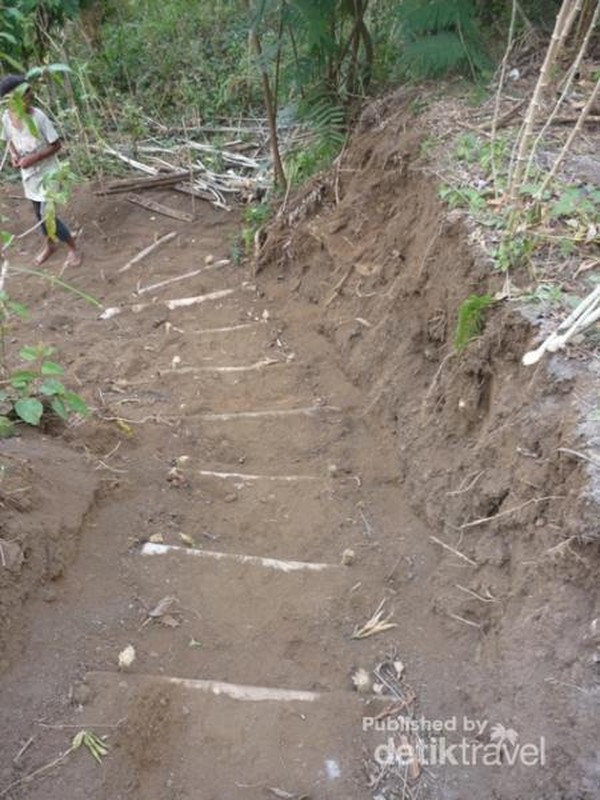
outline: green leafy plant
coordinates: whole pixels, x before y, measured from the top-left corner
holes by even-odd
[[[68,390],[59,378],[64,375],[64,369],[50,357],[56,352],[52,347],[44,345],[22,347],[18,353],[23,365],[13,369],[7,365],[6,354],[6,335],[13,317],[26,318],[28,313],[26,307],[12,301],[3,290],[0,294],[0,345],[2,357],[0,368],[3,377],[0,381],[0,439],[11,435],[14,431],[14,420],[19,419],[32,426],[38,426],[45,412],[49,410],[65,421],[73,414],[89,415],[89,410],[84,400],[76,393]]]
[[[560,286],[556,284],[548,282],[543,282],[538,285],[534,291],[527,294],[522,295],[522,299],[526,302],[547,305],[554,305],[561,304],[564,299],[562,290]]]
[[[458,316],[454,339],[454,346],[457,352],[463,351],[469,343],[481,333],[483,329],[485,321],[485,311],[495,303],[494,297],[488,294],[482,295],[473,295],[466,298],[461,304],[458,311]]]
[[[73,751],[80,749],[82,746],[87,749],[90,754],[98,764],[101,764],[103,757],[107,755],[109,748],[105,741],[106,737],[100,737],[90,731],[84,730],[80,730],[73,739],[70,750]]]
[[[481,191],[471,186],[451,186],[445,185],[440,188],[439,193],[442,200],[447,203],[450,208],[466,208],[473,213],[480,212],[487,208],[486,200]]]
[[[50,357],[56,352],[54,347],[42,344],[21,347],[18,354],[23,363],[15,368],[9,367],[7,355],[7,334],[15,317],[26,319],[29,311],[21,304],[11,300],[5,291],[0,291],[0,439],[13,434],[14,430],[14,421],[19,419],[33,426],[39,426],[45,413],[52,412],[67,422],[72,414],[89,415],[89,408],[81,396],[67,388],[59,378],[64,375],[64,368]]]
[[[528,265],[536,247],[536,242],[533,237],[526,234],[514,235],[507,233],[502,239],[498,247],[494,253],[495,260],[499,269],[504,272],[524,266]]]
[[[272,215],[272,207],[267,202],[248,206],[243,214],[244,222],[241,235],[243,247],[245,253],[250,253],[253,247],[256,234]]]
[[[600,218],[600,189],[589,189],[585,187],[580,187],[568,186],[562,191],[554,203],[550,203],[549,214],[552,219],[580,217],[598,222]]]

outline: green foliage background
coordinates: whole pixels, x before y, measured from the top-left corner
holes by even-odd
[[[511,0],[294,0],[50,0],[7,0],[0,4],[2,61],[5,69],[14,71],[15,62],[26,67],[65,55],[84,70],[96,95],[117,107],[127,102],[145,110],[151,116],[176,118],[192,111],[203,117],[228,116],[262,110],[262,99],[255,61],[248,48],[248,30],[253,23],[260,29],[263,45],[262,59],[270,71],[278,70],[278,91],[281,104],[326,94],[348,102],[353,96],[403,80],[435,77],[454,72],[476,78],[492,66],[493,47],[489,45],[508,21]],[[534,23],[543,26],[554,20],[559,0],[522,0],[522,8]]]
[[[174,126],[217,123],[239,117],[265,117],[263,75],[270,81],[280,126],[302,120],[312,125],[320,137],[314,151],[298,153],[293,165],[294,180],[301,180],[337,153],[344,139],[345,126],[366,95],[377,93],[403,82],[436,79],[452,74],[483,82],[491,75],[504,47],[512,0],[5,0],[0,2],[0,59],[5,72],[53,63],[68,63],[72,71],[63,90],[48,86],[45,97],[65,130],[80,141],[128,136],[134,144],[158,123]],[[521,0],[520,29],[531,23],[544,33],[555,17],[561,0]],[[259,35],[260,53],[250,46],[250,30]]]

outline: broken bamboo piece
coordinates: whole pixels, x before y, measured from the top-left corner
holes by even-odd
[[[303,562],[225,552],[205,550],[175,545],[147,542],[142,545],[141,554],[147,556],[167,555],[171,553],[189,557],[215,561],[227,561],[239,564],[277,570],[285,573],[303,571],[321,572],[325,570],[338,569],[338,565],[318,562]]]
[[[157,213],[186,222],[195,222],[195,216],[186,212],[168,207],[158,202],[137,194],[130,194],[126,197],[128,201]]]
[[[185,180],[190,180],[191,174],[200,170],[184,171],[179,170],[169,174],[153,176],[145,178],[133,178],[121,180],[111,183],[99,189],[95,190],[95,195],[105,195],[129,192],[135,190],[142,191],[147,189],[160,188],[168,188],[175,184]]]
[[[122,273],[128,270],[162,245],[173,239],[177,235],[175,231],[171,231],[158,239],[152,244],[148,246],[139,252],[122,267],[118,271],[118,273]]]
[[[164,280],[148,286],[137,289],[135,293],[139,295],[154,291],[177,282],[189,279],[210,270],[226,266],[230,263],[229,259],[223,259],[215,263],[174,277],[169,279]]]

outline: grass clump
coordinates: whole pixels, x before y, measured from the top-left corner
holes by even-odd
[[[454,338],[454,347],[457,352],[463,351],[471,341],[482,333],[485,322],[485,312],[495,301],[493,296],[488,294],[480,295],[472,294],[463,301],[460,306],[458,312],[458,318]]]

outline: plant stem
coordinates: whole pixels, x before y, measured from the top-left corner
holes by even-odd
[[[55,284],[80,297],[88,302],[92,305],[98,308],[102,308],[102,304],[95,298],[89,294],[58,278],[50,275],[42,271],[21,267],[10,266],[10,270],[17,273],[27,274],[37,276],[49,281],[51,284]]]
[[[494,193],[497,199],[499,195],[498,176],[495,149],[501,95],[505,80],[508,64],[508,60],[513,48],[516,23],[517,7],[518,3],[517,0],[513,0],[507,47],[502,61],[498,86],[495,99],[494,116],[493,115],[491,134],[491,164],[493,177]]]

